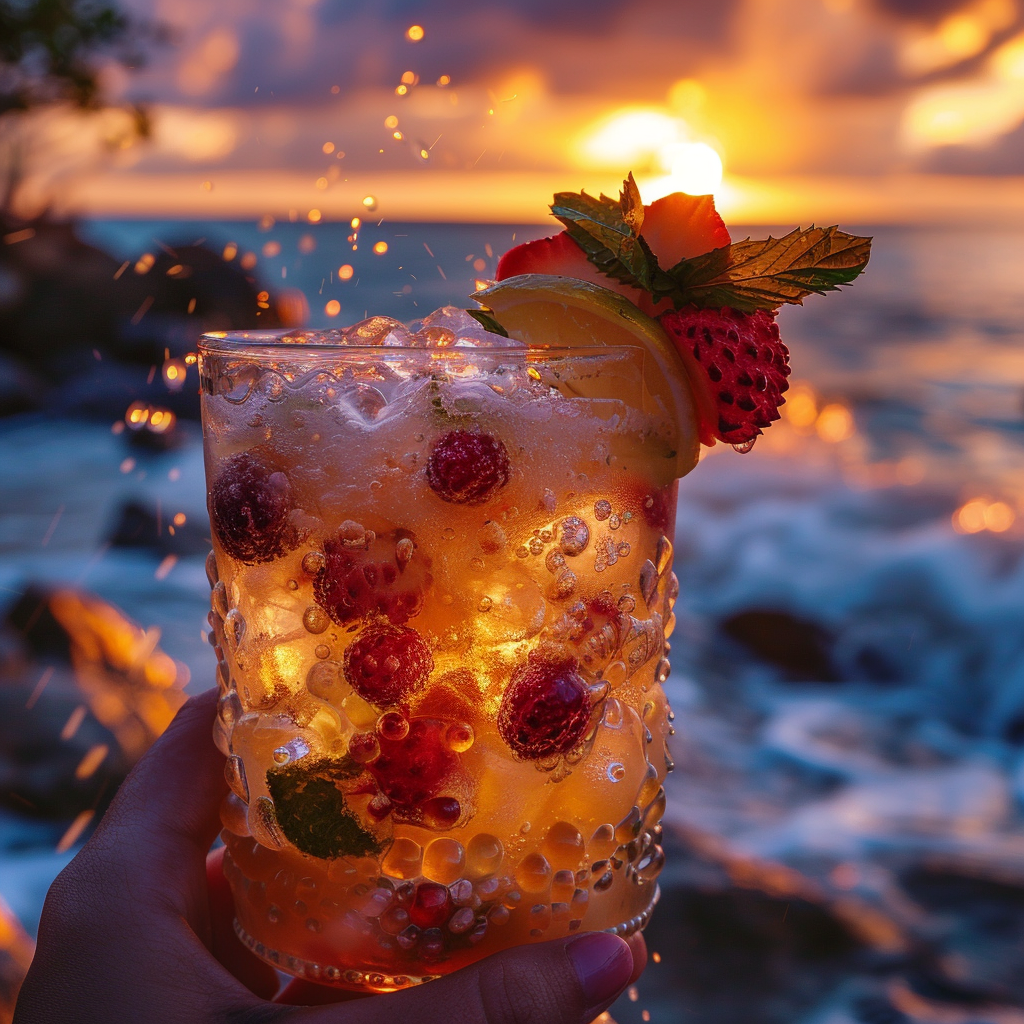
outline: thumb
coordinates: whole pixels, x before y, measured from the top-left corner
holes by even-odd
[[[319,1007],[293,1011],[292,1020],[312,1024],[388,1024],[396,1020],[416,1020],[418,1024],[450,1024],[454,1019],[462,1024],[588,1024],[612,1003],[631,980],[634,964],[629,944],[614,935],[599,932],[578,935],[570,939],[522,946],[504,951],[436,981],[384,997],[345,1002],[344,1008]]]

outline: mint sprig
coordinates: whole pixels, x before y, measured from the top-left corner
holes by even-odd
[[[797,229],[778,239],[744,240],[680,262],[661,275],[653,292],[655,298],[670,297],[678,308],[691,304],[700,307],[730,307],[749,313],[759,309],[776,311],[782,303],[802,304],[802,299],[813,293],[823,294],[850,283],[865,269],[870,255],[871,239],[842,232],[836,227]]]
[[[636,184],[631,173],[626,180],[618,201],[603,195],[596,199],[585,192],[577,193],[563,192],[555,195],[551,210],[593,264],[604,274],[620,282],[651,291],[654,277],[658,270],[657,262],[649,246],[640,233],[643,222],[643,205]]]
[[[865,268],[870,257],[871,239],[842,232],[837,227],[797,229],[780,238],[748,239],[681,261],[669,269],[662,269],[641,232],[645,213],[638,189],[631,173],[625,181],[618,201],[602,194],[598,199],[585,193],[556,193],[551,211],[596,268],[611,279],[648,291],[656,301],[668,297],[678,309],[690,304],[702,308],[729,307],[749,313],[761,309],[775,312],[783,303],[800,304],[809,294],[823,294],[851,283]]]

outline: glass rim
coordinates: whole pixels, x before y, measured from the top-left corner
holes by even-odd
[[[645,352],[643,345],[528,345],[524,344],[506,345],[433,347],[425,346],[359,345],[328,343],[293,343],[280,340],[305,329],[292,329],[215,331],[202,334],[197,345],[199,353],[222,356],[271,356],[280,358],[287,354],[296,359],[324,356],[337,356],[347,353],[362,357],[386,358],[390,355],[401,356],[423,355],[436,358],[496,355],[506,357],[518,355],[526,357],[611,355],[616,352]]]

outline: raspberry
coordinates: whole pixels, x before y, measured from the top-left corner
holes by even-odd
[[[430,579],[424,558],[399,561],[395,549],[403,543],[378,537],[367,547],[354,547],[342,539],[326,541],[324,545],[325,562],[314,581],[314,598],[336,624],[342,625],[376,614],[383,615],[394,624],[401,625],[419,613]]]
[[[446,886],[435,882],[422,882],[417,888],[408,912],[411,922],[421,928],[439,928],[447,921],[453,908],[450,895]]]
[[[395,626],[383,621],[377,621],[364,628],[344,653],[344,676],[351,686],[367,702],[380,707],[395,705],[423,686],[433,668],[433,658],[428,645],[416,630],[407,626]]]
[[[761,309],[751,314],[731,309],[701,309],[689,307],[660,316],[660,322],[691,369],[695,388],[702,392],[697,403],[701,438],[705,443],[714,443],[714,437],[735,445],[750,442],[779,417],[778,408],[784,401],[782,395],[788,388],[789,365],[787,348],[781,341],[774,315]]]
[[[576,662],[571,660],[549,661],[531,656],[526,666],[522,666],[515,671],[503,696],[498,715],[498,730],[502,738],[518,757],[528,760],[539,760],[568,753],[581,743],[588,728],[592,711],[591,698],[587,685],[577,670]]]
[[[367,766],[377,782],[380,790],[397,808],[415,812],[437,795],[458,766],[458,756],[444,743],[449,723],[440,720],[419,717],[410,719],[408,733],[401,741],[378,737],[380,755]]]
[[[510,476],[510,463],[508,453],[502,441],[486,433],[473,433],[463,430],[454,430],[440,437],[435,443],[429,458],[426,470],[429,486],[445,501],[457,504],[481,504],[507,484]]]
[[[256,454],[245,452],[231,457],[223,465],[209,492],[209,510],[212,524],[222,547],[232,557],[246,564],[255,564],[268,561],[280,555],[285,548],[287,519],[292,506],[292,493],[288,477],[282,472],[275,471]]]

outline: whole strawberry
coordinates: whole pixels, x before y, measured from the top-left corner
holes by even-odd
[[[719,439],[731,444],[742,445],[752,441],[779,416],[778,408],[785,402],[783,395],[788,388],[789,350],[781,340],[774,314],[763,310],[747,313],[729,308],[715,309],[690,306],[663,315],[658,319],[685,362],[697,397],[698,422],[702,443],[712,444]]]

